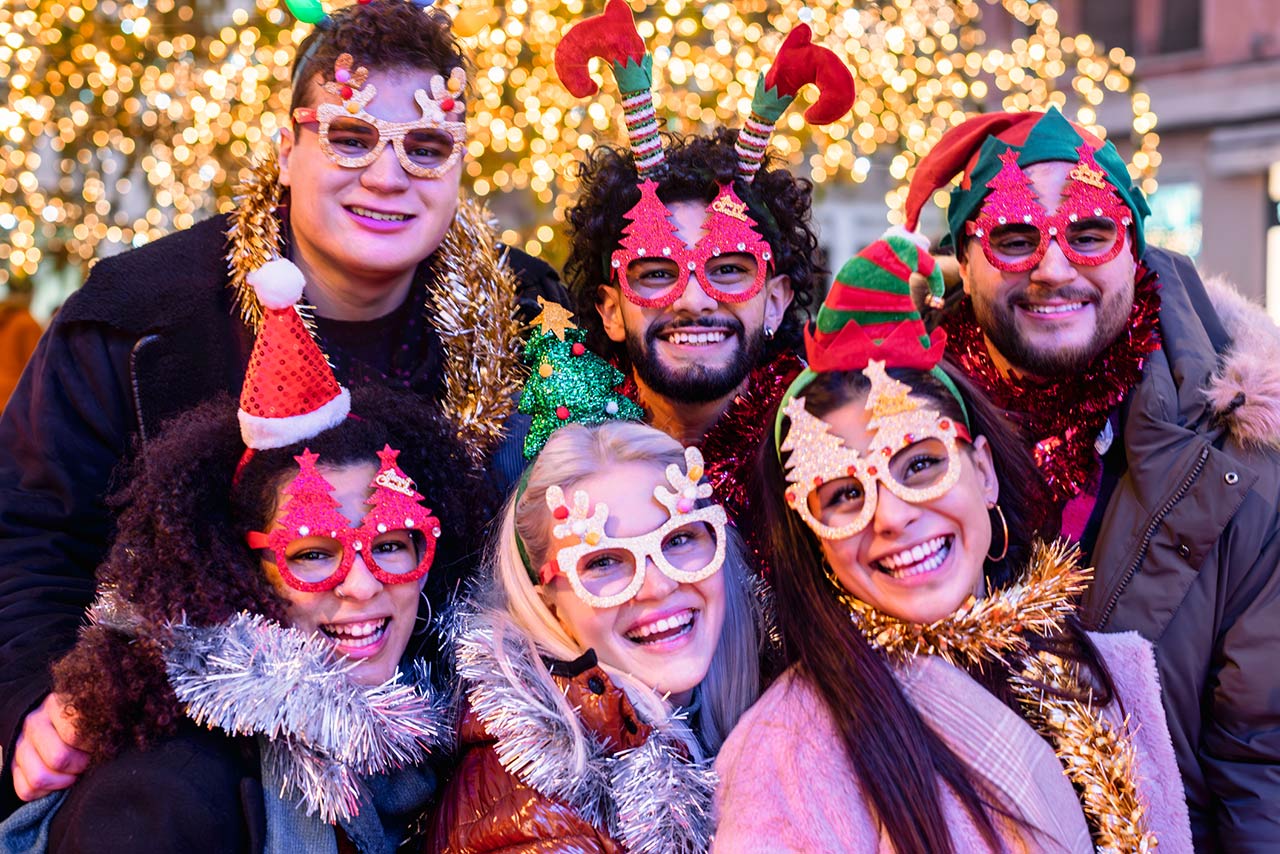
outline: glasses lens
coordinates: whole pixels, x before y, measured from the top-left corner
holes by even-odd
[[[613,596],[625,590],[636,574],[636,565],[634,557],[629,551],[621,549],[608,549],[588,553],[579,558],[577,566],[578,578],[583,587],[594,596],[601,597]]]
[[[391,575],[407,575],[417,569],[425,550],[425,536],[420,530],[398,529],[381,534],[373,540],[371,549],[367,557],[382,571]]]
[[[947,475],[952,462],[945,444],[940,439],[928,438],[909,445],[891,458],[889,468],[890,475],[897,484],[908,490],[926,490],[940,483]]]
[[[1081,219],[1068,225],[1065,232],[1067,245],[1074,254],[1086,259],[1095,257],[1102,259],[1114,248],[1122,233],[1116,222],[1108,217],[1090,217]]]
[[[416,129],[407,133],[402,141],[406,157],[416,166],[426,169],[437,169],[442,167],[453,154],[454,142],[453,137],[439,129]]]
[[[338,157],[357,159],[371,152],[376,146],[381,135],[376,127],[358,118],[347,116],[340,116],[332,119],[329,124],[327,134],[329,145]]]
[[[309,584],[321,583],[339,571],[343,557],[343,545],[339,540],[325,537],[309,537],[295,540],[286,547],[285,560],[289,571],[299,580]]]
[[[674,568],[683,572],[694,573],[706,568],[714,559],[717,549],[717,534],[712,526],[704,522],[695,522],[674,530],[665,537],[661,546],[664,559]]]
[[[760,261],[751,253],[732,253],[713,257],[707,260],[704,266],[705,281],[713,287],[723,292],[732,294],[746,292],[754,286],[759,273]]]
[[[1031,224],[1012,224],[994,227],[990,232],[989,243],[991,253],[1003,262],[1014,263],[1027,259],[1037,251],[1041,237],[1040,229]]]
[[[645,299],[657,299],[669,293],[678,283],[680,273],[677,263],[671,259],[646,258],[633,261],[626,268],[627,283],[633,292]]]
[[[866,500],[866,487],[858,478],[846,477],[826,481],[809,496],[810,513],[824,525],[833,528],[839,528],[852,523],[859,518],[863,511]]]

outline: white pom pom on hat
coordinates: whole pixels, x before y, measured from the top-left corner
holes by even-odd
[[[295,305],[302,295],[305,279],[301,270],[288,259],[278,258],[268,262],[246,276],[247,282],[253,287],[262,305],[267,308],[281,310]]]
[[[931,248],[931,243],[927,236],[917,231],[911,230],[901,225],[894,225],[887,229],[883,236],[884,238],[895,237],[906,239],[917,245],[922,252],[929,252]]]

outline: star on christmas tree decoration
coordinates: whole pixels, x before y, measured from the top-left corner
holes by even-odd
[[[538,296],[537,300],[543,311],[532,321],[534,326],[542,334],[554,333],[560,341],[565,341],[565,334],[567,330],[576,329],[576,325],[571,321],[572,313],[559,303],[546,301],[542,296]]]
[[[867,397],[866,408],[873,416],[867,427],[899,414],[915,411],[920,408],[920,403],[909,397],[911,389],[903,383],[887,375],[884,360],[870,360],[863,372],[871,381],[872,385]]]

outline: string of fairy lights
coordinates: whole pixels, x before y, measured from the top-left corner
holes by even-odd
[[[43,265],[83,267],[122,246],[142,244],[233,204],[232,193],[251,153],[270,144],[285,115],[289,63],[311,26],[295,21],[279,0],[223,0],[194,6],[167,0],[9,0],[0,6],[0,227],[0,284],[32,278]],[[1151,193],[1160,156],[1149,99],[1133,87],[1134,59],[1083,36],[1060,33],[1055,9],[1042,0],[835,0],[807,6],[796,0],[743,0],[703,3],[664,0],[646,5],[633,1],[640,32],[655,55],[655,104],[669,131],[698,132],[720,123],[741,124],[756,80],[795,21],[809,22],[816,39],[847,59],[859,87],[855,107],[848,119],[823,127],[806,127],[802,117],[810,92],[785,116],[771,142],[818,184],[861,183],[874,169],[887,168],[896,186],[885,199],[895,219],[912,167],[947,128],[982,108],[1022,109],[1056,104],[1081,123],[1095,128],[1105,98],[1125,98],[1131,109],[1135,177]],[[570,96],[554,76],[553,55],[560,36],[576,19],[600,11],[596,0],[512,0],[499,6],[484,0],[440,1],[471,50],[476,66],[466,176],[473,193],[485,197],[516,192],[536,217],[531,227],[501,237],[537,255],[547,252],[575,190],[572,163],[599,141],[624,142],[615,90],[606,75],[600,95],[585,103]],[[988,46],[982,19],[1002,8],[1021,30],[1009,45]]]

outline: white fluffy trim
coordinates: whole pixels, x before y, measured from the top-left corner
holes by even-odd
[[[305,279],[300,269],[289,260],[282,258],[275,258],[247,275],[246,280],[254,289],[262,305],[267,308],[279,310],[293,306],[301,297],[305,283]]]
[[[897,237],[908,240],[915,244],[924,252],[929,252],[931,248],[931,244],[927,236],[919,232],[909,230],[900,225],[894,225],[887,229],[883,235],[883,238]]]
[[[346,388],[340,386],[338,395],[312,412],[284,417],[265,417],[252,415],[241,409],[238,414],[242,437],[247,448],[262,450],[284,447],[309,439],[340,423],[350,413],[350,394]]]

